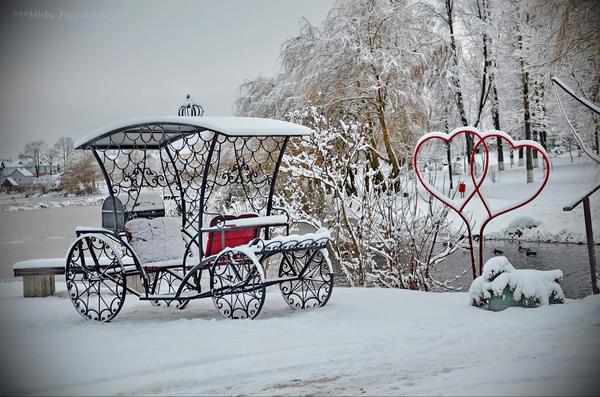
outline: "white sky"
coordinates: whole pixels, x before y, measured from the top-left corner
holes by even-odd
[[[16,157],[26,142],[41,139],[52,145],[59,136],[68,135],[76,139],[108,123],[129,118],[152,115],[175,115],[187,92],[204,107],[206,115],[231,115],[238,88],[243,81],[260,75],[271,76],[279,69],[279,51],[283,42],[297,33],[302,16],[317,25],[323,21],[332,4],[332,0],[283,0],[213,1],[133,1],[125,2],[28,1],[0,2],[0,158]]]

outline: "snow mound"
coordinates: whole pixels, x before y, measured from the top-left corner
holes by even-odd
[[[483,270],[483,276],[485,280],[492,281],[498,275],[505,272],[512,272],[516,270],[504,256],[498,256],[489,259],[485,264]]]
[[[541,271],[537,270],[516,270],[504,256],[499,256],[490,259],[485,263],[482,275],[474,280],[469,290],[469,296],[472,305],[480,307],[487,308],[492,297],[499,297],[503,300],[507,287],[512,294],[512,298],[515,302],[519,302],[521,306],[530,307],[564,302],[565,296],[559,283],[563,276],[562,270]]]
[[[532,218],[526,216],[522,216],[516,218],[511,221],[508,227],[509,230],[524,229],[531,229],[539,226],[540,222]]]

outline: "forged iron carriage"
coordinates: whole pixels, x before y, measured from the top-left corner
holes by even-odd
[[[324,229],[303,235],[290,235],[290,220],[286,210],[273,207],[276,181],[286,146],[293,137],[311,134],[311,129],[291,123],[269,119],[226,117],[162,117],[137,120],[111,125],[92,133],[76,144],[77,148],[91,151],[101,168],[110,195],[103,206],[103,228],[76,228],[77,237],[67,254],[66,282],[69,295],[77,311],[86,319],[110,321],[120,312],[127,292],[155,304],[167,304],[182,308],[193,299],[212,298],[221,315],[228,318],[255,318],[260,312],[266,296],[265,288],[277,284],[285,300],[293,309],[323,306],[328,302],[333,286],[333,271],[327,255],[328,232]],[[163,197],[165,209],[161,212],[144,207],[144,195]]]

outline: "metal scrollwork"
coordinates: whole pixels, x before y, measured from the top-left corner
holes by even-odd
[[[170,295],[176,293],[179,289],[182,283],[182,278],[171,270],[165,270],[154,273],[152,283],[151,295]],[[172,305],[176,308],[182,310],[189,304],[189,300],[182,299],[180,300],[154,300],[150,302],[156,306],[160,306],[164,303],[168,308]],[[183,286],[182,291],[186,291],[190,289],[187,284]]]
[[[219,212],[219,208],[209,207],[216,201],[211,199],[220,194],[233,202],[242,202],[246,204],[249,211],[265,214],[270,211],[268,207],[271,198],[273,181],[276,177],[278,160],[287,140],[285,137],[267,136],[251,136],[249,137],[224,137],[218,140],[216,151],[219,155],[211,161],[209,177],[206,183],[205,212]]]

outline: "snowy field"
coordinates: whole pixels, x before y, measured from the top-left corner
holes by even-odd
[[[121,314],[110,324],[86,322],[74,310],[61,283],[56,297],[23,299],[19,281],[0,282],[1,340],[1,381],[3,394],[78,394],[265,395],[390,395],[409,394],[414,395],[595,394],[600,386],[600,296],[533,309],[511,308],[497,314],[469,306],[467,293],[432,293],[377,289],[335,289],[327,307],[308,312],[292,312],[285,304],[276,288],[271,288],[261,315],[255,321],[236,321],[221,319],[210,300],[192,302],[184,312],[153,306],[130,295]]]

